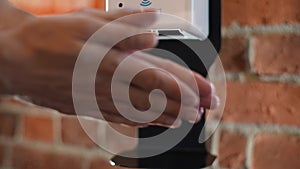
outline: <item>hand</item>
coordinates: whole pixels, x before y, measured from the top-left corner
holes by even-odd
[[[96,94],[99,107],[103,114],[105,120],[117,123],[121,123],[133,126],[138,126],[157,125],[169,127],[179,126],[182,119],[196,122],[200,120],[201,114],[200,107],[208,108],[217,106],[217,99],[213,94],[210,83],[198,74],[184,68],[170,61],[136,51],[153,47],[157,44],[157,40],[154,34],[148,33],[144,33],[124,40],[111,49],[101,64],[97,78],[96,85]],[[0,31],[0,42],[1,46],[0,61],[0,78],[5,86],[1,93],[24,95],[28,97],[36,104],[56,109],[64,113],[70,114],[74,114],[74,109],[72,101],[72,76],[75,63],[78,55],[82,47],[90,36],[96,31],[111,21],[134,13],[142,13],[138,11],[124,11],[107,13],[92,9],[88,9],[69,14],[52,16],[37,17],[13,8],[7,16],[17,16],[13,19],[8,18],[0,19],[2,27]],[[125,76],[127,71],[133,71],[139,66],[145,66],[154,65],[171,73],[174,78],[163,72],[156,70],[150,70],[144,71],[137,75],[132,82],[119,81],[118,85],[118,89],[123,90],[130,82],[130,98],[133,105],[140,110],[147,110],[150,106],[148,101],[149,93],[154,89],[161,89],[167,98],[167,105],[162,115],[154,121],[145,124],[131,121],[122,116],[116,109],[110,92],[112,76],[114,71],[127,55],[133,55],[130,59],[130,67],[123,71]],[[141,20],[130,20],[118,24],[118,29],[113,30],[104,36],[111,38],[124,34],[129,30],[141,30],[146,25],[150,25],[156,21],[156,12],[150,11],[151,13],[148,18]],[[184,76],[191,72],[196,80],[200,95],[200,98],[190,86],[191,78]],[[131,110],[126,99],[121,96],[117,99],[119,104],[123,105],[124,109]],[[93,42],[96,48],[105,48],[107,41],[100,40]],[[183,109],[187,112],[176,120],[181,103],[183,102]],[[154,94],[154,99],[159,100],[164,99],[164,95],[159,94]],[[181,99],[180,89],[184,90],[186,102]],[[89,115],[95,117],[99,117],[93,114],[94,110],[90,110]]]

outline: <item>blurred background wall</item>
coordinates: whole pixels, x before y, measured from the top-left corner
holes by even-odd
[[[227,104],[222,119],[222,123],[212,139],[211,148],[218,155],[217,168],[232,169],[300,169],[300,163],[300,33],[300,0],[223,0],[222,12],[223,28],[223,44],[220,56],[227,74],[228,84]],[[103,158],[104,154],[100,152],[98,147],[89,139],[81,128],[76,118],[61,115],[49,110],[28,105],[12,99],[1,99],[0,119],[0,169],[28,169],[32,168],[53,169],[71,168],[76,169],[111,169],[108,164]],[[15,4],[36,14],[64,13],[76,10],[82,7],[93,7],[103,9],[104,1],[98,0],[10,0]],[[91,128],[101,133],[98,122],[91,120],[87,120]],[[103,139],[100,134],[99,139]]]
[[[222,168],[238,169],[281,169],[285,168],[294,169],[300,168],[300,62],[300,0],[223,0],[222,8],[223,32],[223,41],[221,55],[221,59],[227,73],[228,86],[227,91],[227,101],[225,111],[223,115],[223,122],[215,136],[213,142],[213,149],[219,156],[218,160],[219,164]]]
[[[18,6],[31,12],[35,14],[41,15],[59,13],[64,13],[69,12],[83,8],[91,7],[92,8],[104,9],[105,1],[106,0],[9,0],[9,1]]]

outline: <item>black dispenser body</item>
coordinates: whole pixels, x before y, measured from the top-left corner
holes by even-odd
[[[205,118],[202,118],[200,122],[192,126],[192,128],[183,140],[173,148],[162,154],[146,158],[127,158],[122,156],[122,154],[115,156],[111,161],[116,165],[124,167],[135,168],[180,169],[184,168],[187,169],[197,169],[206,167],[212,164],[215,158],[214,156],[210,155],[206,148],[205,143],[200,144],[198,141],[199,139],[200,133],[204,128]],[[180,57],[190,69],[195,71],[206,77],[208,69],[213,63],[219,52],[221,44],[221,23],[220,18],[221,4],[220,0],[209,0],[209,38],[203,41],[195,39],[176,40],[176,39],[160,40],[157,48],[168,51]],[[165,131],[167,128],[153,126],[151,127],[143,128],[139,129],[139,138],[145,138],[157,135]],[[149,151],[150,147],[141,143],[139,143],[136,149],[129,152],[123,152],[126,153],[141,153],[144,151]],[[149,52],[155,55],[162,57],[166,57],[157,52]],[[185,122],[181,125],[192,125],[187,122]]]

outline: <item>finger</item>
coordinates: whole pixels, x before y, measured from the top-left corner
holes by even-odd
[[[154,113],[150,111],[146,114],[142,114],[139,112],[134,110],[134,107],[130,107],[132,106],[126,102],[121,102],[120,103],[119,98],[116,100],[112,100],[109,94],[108,96],[100,95],[100,97],[97,97],[97,104],[98,102],[100,112],[96,109],[90,108],[87,110],[86,108],[85,116],[93,117],[98,119],[102,119],[111,122],[116,122],[129,125],[132,126],[138,126],[140,127],[148,125],[148,122],[150,122],[154,120],[156,123],[160,123],[161,126],[171,126],[173,121],[178,117],[174,116],[169,116],[164,112],[161,113],[165,116],[162,117],[168,116],[169,120],[164,118],[165,121],[161,121],[164,119],[159,120],[155,120],[160,114],[154,111]],[[92,99],[88,96],[84,94],[80,96],[81,104],[88,105],[91,100]],[[119,106],[118,110],[115,106]]]
[[[200,106],[206,108],[211,109],[215,109],[220,106],[220,101],[219,97],[218,97],[214,95],[215,96],[201,97],[200,100]]]
[[[183,119],[170,116],[164,114],[149,124],[156,125],[163,126],[163,127],[176,128],[180,127],[182,123],[182,120]],[[190,119],[184,119],[186,120],[190,123],[195,124],[193,123],[197,123],[201,120],[202,114],[203,113],[197,113],[190,117]]]
[[[152,55],[141,52],[136,52],[134,56],[148,61],[149,62],[168,71],[173,74],[181,80],[187,84],[191,83],[196,82],[197,84],[198,89],[192,89],[195,90],[199,90],[199,92],[200,96],[204,96],[211,95],[212,91],[212,87],[210,82],[209,82],[203,77],[197,73],[194,72],[172,61],[166,59],[162,59],[158,57],[156,57]]]
[[[150,125],[154,125],[159,126],[170,128],[179,128],[182,124],[182,120],[180,118],[176,118],[164,115],[161,116],[157,119],[154,121],[150,123]]]
[[[117,111],[114,107],[111,100],[106,98],[100,97],[99,98],[98,96],[97,101],[99,105],[99,110],[97,109],[90,109],[85,111],[84,116],[92,117],[94,118],[103,120],[109,122],[125,124],[131,126],[137,126],[141,127],[147,125],[145,124],[137,123],[133,121],[131,121],[127,119],[118,113],[115,111]],[[82,95],[81,98],[81,102],[83,102],[83,104],[88,104],[84,102],[90,102],[90,97]],[[100,113],[99,111],[100,109]]]
[[[131,104],[136,108],[141,111],[144,111],[149,110],[157,113],[162,112],[166,115],[171,116],[176,118],[179,114],[180,110],[181,112],[180,117],[185,119],[188,120],[193,119],[193,114],[199,110],[198,106],[191,105],[193,106],[182,105],[180,101],[176,101],[169,98],[166,98],[163,94],[155,92],[151,92],[151,96],[149,91],[145,91],[138,88],[134,86],[130,86],[128,91],[127,92],[128,88],[126,88],[127,83],[119,83],[112,89],[113,91],[114,92],[118,94],[118,97],[114,99],[125,104],[131,105],[129,104]],[[128,98],[128,94],[130,98],[129,100]]]
[[[93,18],[102,20],[104,19],[108,21],[112,21],[130,15],[130,17],[124,18],[119,21],[125,23],[130,24],[141,27],[147,27],[151,25],[157,20],[159,12],[158,11],[154,9],[140,10],[126,9],[111,11],[108,12],[91,8],[86,8],[88,9],[83,9],[77,12],[78,14],[83,15],[81,14],[86,15]]]
[[[101,111],[104,112],[111,112],[112,115],[118,116],[118,115],[123,117],[129,121],[142,125],[149,124],[147,123],[168,127],[175,127],[181,125],[179,124],[181,120],[182,119],[183,119],[192,123],[198,122],[201,118],[202,113],[199,113],[201,112],[195,110],[192,112],[187,111],[182,113],[182,117],[178,117],[173,115],[169,115],[165,113],[167,112],[161,112],[163,113],[152,111],[152,110],[145,113],[141,114],[141,112],[134,111],[134,107],[130,107],[130,104],[122,102],[116,101],[115,99],[115,103],[111,100],[105,99],[101,99],[101,101],[99,101],[99,106]],[[119,106],[119,109],[116,108],[115,105]],[[122,113],[118,111],[122,111],[124,113]],[[154,118],[157,117],[159,118]]]
[[[146,127],[147,125],[148,124],[144,124],[133,122],[121,116],[113,114],[109,112],[102,111],[103,119],[101,120],[104,120],[108,122],[123,124],[134,127]]]
[[[151,91],[154,89],[160,89],[164,92],[167,97],[178,101],[182,101],[183,104],[198,106],[199,102],[199,97],[184,83],[176,77],[171,75],[167,72],[160,69],[160,68],[156,67],[149,63],[134,57],[127,57],[121,64],[117,70],[118,76],[115,75],[115,78],[124,81],[142,89],[142,90]],[[134,75],[134,78],[130,77]]]
[[[80,56],[77,61],[78,66],[85,68],[81,74],[82,80],[83,78],[82,83],[85,83],[88,78],[96,72],[97,72],[97,83],[101,83],[109,85],[111,85],[107,82],[110,82],[115,71],[123,61],[125,59],[126,59],[129,54],[126,52],[114,49],[110,49],[106,46],[100,45],[93,43],[86,43],[84,47],[85,48],[82,48]],[[137,60],[132,62],[138,64],[142,61],[139,60]],[[99,61],[101,61],[99,66],[94,64],[99,62]],[[91,70],[97,68],[94,66],[97,66],[98,71],[93,70]],[[126,75],[127,70],[124,70],[124,74]]]
[[[145,49],[154,47],[158,43],[158,39],[154,33],[150,33],[146,28],[143,28],[119,22],[112,22],[105,25],[106,26],[101,29],[101,31],[96,33],[94,37],[95,38],[90,39],[92,42],[97,43],[103,44],[110,47],[116,47],[124,51],[132,51]]]
[[[97,98],[98,104],[99,102],[99,110],[91,108],[85,110],[84,114],[77,114],[80,115],[90,117],[103,120],[107,122],[111,122],[115,123],[124,124],[129,126],[140,127],[144,127],[148,125],[149,124],[145,124],[139,123],[129,120],[118,113],[113,104],[112,105],[112,101],[106,98],[105,98],[99,97],[101,98]],[[81,103],[87,105],[91,100],[91,98],[87,96],[83,95],[81,95]]]
[[[145,124],[150,122],[156,119],[159,115],[158,113],[154,113],[149,111],[143,112],[136,109],[130,104],[114,101],[107,101],[107,103],[105,104],[101,104],[101,109],[104,111],[108,111],[116,115],[122,116],[130,121],[137,123]]]
[[[115,47],[116,47],[121,50],[126,51],[132,52],[141,50],[150,49],[148,48],[153,48],[158,45],[158,40],[156,35],[152,33],[143,33],[141,34],[135,35],[127,38],[118,43]]]
[[[88,41],[94,43],[104,45],[110,47],[115,47],[121,50],[130,52],[154,47],[158,42],[156,35],[152,33],[146,31],[148,30],[131,25],[124,23],[118,22],[114,22],[108,23],[107,21],[99,20],[91,18],[84,18],[84,21],[79,21],[83,18],[78,18],[77,24],[75,23],[78,28],[78,23],[83,23],[84,26],[79,27],[80,37],[83,41],[90,40]]]
[[[199,106],[189,106],[183,105],[180,101],[176,101],[169,98],[166,98],[164,94],[153,92],[152,91],[150,99],[150,91],[145,91],[132,85],[128,87],[126,83],[122,82],[118,82],[118,83],[114,85],[114,88],[112,88],[112,92],[117,93],[117,97],[114,98],[114,101],[121,102],[124,104],[131,105],[131,104],[137,109],[141,111],[151,110],[151,111],[159,113],[159,112],[163,112],[163,114],[175,118],[179,115],[179,117],[184,119],[188,121],[193,121],[195,118],[195,114],[199,113]],[[101,78],[101,81],[97,82],[96,85],[99,84],[99,89],[96,89],[96,93],[102,97],[111,98],[111,84],[111,80],[105,78]],[[114,107],[110,102],[105,102],[105,107],[110,105],[109,109],[114,109]],[[166,105],[161,105],[165,103],[166,101]],[[149,102],[151,98],[151,103]],[[101,82],[101,84],[98,83]],[[181,112],[181,114],[178,113]]]
[[[161,89],[165,94],[169,98],[176,101],[182,101],[182,103],[188,105],[199,106],[199,98],[186,84],[167,73],[168,72],[163,71],[149,63],[143,60],[129,56],[126,57],[124,53],[115,50],[111,50],[101,63],[99,71],[100,73],[104,73],[111,76],[114,74],[114,78],[118,81],[126,82],[128,86],[133,85],[141,89],[149,92],[155,89]]]

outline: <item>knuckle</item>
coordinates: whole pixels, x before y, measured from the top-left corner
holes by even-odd
[[[115,69],[119,66],[123,59],[122,57],[122,53],[115,50],[111,50],[104,59],[103,62],[103,64],[101,64],[101,71],[102,71],[106,73],[114,73]]]
[[[146,83],[150,88],[155,89],[160,87],[162,83],[162,81],[161,77],[158,72],[159,71],[152,71],[149,73],[149,77],[147,79]]]
[[[33,21],[26,22],[19,25],[19,27],[16,27],[15,30],[8,34],[9,37],[10,35],[10,38],[5,45],[12,46],[17,44],[19,46],[17,46],[20,51],[22,51],[22,55],[20,55],[24,58],[30,58],[33,56],[37,56],[38,54],[38,50],[36,50],[36,46],[39,45],[35,42],[37,42],[45,40],[41,38],[42,33],[40,30],[36,30],[37,24],[37,22],[33,20]],[[30,37],[32,38],[27,38]]]
[[[138,127],[145,126],[145,124],[133,122],[129,121],[128,123],[127,121],[127,125],[134,127]]]
[[[172,125],[175,121],[175,119],[168,117],[170,116],[163,115],[159,117],[155,122],[155,123],[163,125],[168,125],[166,126]]]
[[[168,113],[171,115],[176,117],[179,113],[181,106],[180,104],[170,103],[167,104],[167,109],[170,111]]]
[[[81,13],[85,14],[90,12],[92,10],[89,8],[85,8],[87,7],[83,8],[77,11],[78,14],[83,14]]]
[[[134,104],[136,108],[142,111],[144,111],[150,108],[148,107],[150,106],[148,100],[144,98],[139,98],[137,99],[136,99]]]
[[[163,115],[159,117],[156,121],[157,123],[161,123],[161,124],[165,123],[165,122],[167,119],[167,117]]]
[[[87,28],[88,22],[85,16],[83,15],[78,15],[76,18],[76,22],[79,26],[80,24],[80,27],[84,29],[85,28]]]
[[[175,66],[175,63],[172,61],[165,59],[164,59],[162,63],[162,65],[163,69],[168,70],[173,70]]]

